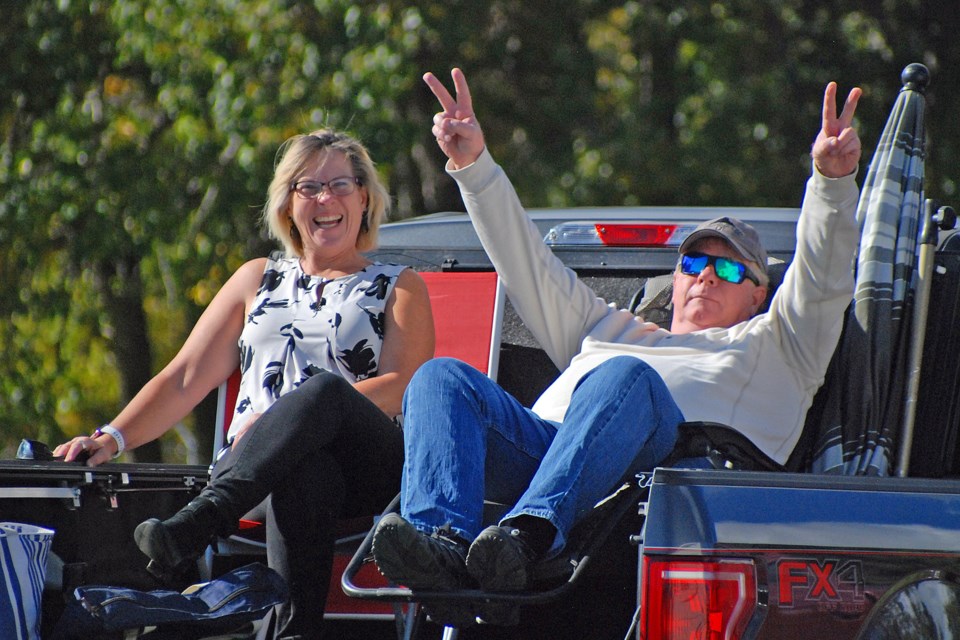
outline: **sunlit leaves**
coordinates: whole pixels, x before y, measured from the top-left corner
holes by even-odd
[[[857,119],[868,153],[899,87],[898,71],[910,61],[926,62],[933,70],[930,178],[948,196],[960,188],[960,119],[957,11],[917,0],[878,1],[732,0],[680,3],[663,0],[449,0],[445,2],[218,0],[121,0],[88,2],[23,0],[10,6],[0,29],[5,58],[0,87],[0,353],[0,429],[6,434],[42,429],[80,432],[116,413],[127,366],[110,351],[123,327],[105,311],[105,295],[123,291],[121,274],[139,268],[155,370],[174,354],[203,307],[241,262],[270,250],[257,223],[278,145],[290,135],[329,125],[348,129],[367,143],[402,216],[461,206],[428,129],[436,103],[419,79],[429,69],[447,80],[450,67],[466,70],[488,144],[528,205],[707,204],[795,205],[809,167],[808,148],[818,125],[822,87],[830,79],[865,88]]]

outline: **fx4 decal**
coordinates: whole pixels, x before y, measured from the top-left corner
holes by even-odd
[[[863,610],[866,605],[863,570],[861,560],[827,560],[792,558],[785,558],[777,561],[778,599],[780,608],[791,608],[797,606],[815,606],[820,610],[855,612]]]

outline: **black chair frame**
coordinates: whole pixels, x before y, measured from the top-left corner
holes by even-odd
[[[511,605],[517,607],[551,602],[568,593],[577,583],[595,556],[624,517],[632,512],[644,516],[652,474],[643,474],[623,484],[596,506],[589,516],[575,526],[570,536],[570,541],[558,556],[542,561],[533,568],[533,588],[520,592],[492,592],[479,589],[465,589],[454,591],[436,591],[414,590],[401,586],[370,588],[357,585],[354,581],[362,565],[373,562],[371,549],[375,528],[368,533],[343,573],[341,585],[347,595],[355,598],[416,605],[440,603],[477,611],[488,605]],[[677,447],[661,466],[671,466],[688,458],[705,458],[712,468],[759,471],[786,471],[804,456],[799,452],[785,465],[781,465],[767,456],[743,435],[726,425],[704,422],[688,422],[680,425]],[[415,638],[423,611],[417,610],[403,622],[398,615],[398,636],[407,639]],[[435,619],[446,626],[445,639],[455,638],[456,621]],[[389,513],[399,510],[398,495],[383,512]],[[639,544],[643,534],[629,536],[632,543]]]
[[[347,595],[355,598],[403,603],[442,603],[467,608],[493,604],[526,605],[550,602],[562,596],[572,589],[590,564],[591,560],[616,526],[631,510],[636,511],[649,489],[650,475],[643,475],[624,483],[596,506],[591,514],[574,528],[570,536],[570,541],[558,556],[544,560],[535,566],[532,573],[534,586],[531,590],[520,592],[492,592],[479,589],[466,589],[455,591],[436,591],[412,590],[403,586],[368,588],[355,584],[354,580],[363,564],[373,562],[371,550],[374,528],[368,533],[343,573],[341,585]],[[386,508],[385,514],[399,509],[399,495]],[[435,621],[452,626],[450,621],[439,619]]]

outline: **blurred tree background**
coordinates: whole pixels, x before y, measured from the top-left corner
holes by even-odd
[[[20,0],[2,3],[0,93],[0,450],[8,458],[22,436],[55,443],[107,421],[176,352],[196,318],[231,272],[246,260],[272,250],[257,222],[279,144],[290,135],[326,125],[347,129],[367,143],[396,200],[396,218],[462,207],[428,129],[437,104],[419,78],[429,69],[446,79],[453,65],[465,69],[489,144],[528,206],[654,204],[794,206],[800,201],[826,81],[838,80],[842,96],[856,83],[866,91],[857,118],[867,162],[900,85],[899,73],[910,62],[924,62],[933,73],[928,98],[928,194],[948,202],[956,195],[960,149],[960,5],[929,0],[718,0],[713,1],[471,0],[380,2],[241,0]],[[173,433],[128,455],[126,459],[206,462],[212,435],[192,428],[194,420],[206,425],[209,401]]]

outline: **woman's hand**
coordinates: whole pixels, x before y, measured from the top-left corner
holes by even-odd
[[[822,127],[815,141],[811,152],[817,169],[823,175],[830,178],[837,178],[849,175],[857,169],[861,155],[861,144],[857,132],[852,126],[852,121],[862,91],[859,87],[852,89],[848,95],[841,114],[837,117],[836,108],[837,83],[831,81],[825,89],[823,107]]]
[[[475,162],[485,147],[483,134],[473,110],[470,91],[464,74],[460,69],[454,68],[451,73],[455,85],[456,97],[455,100],[435,75],[429,72],[422,77],[438,100],[443,110],[434,116],[432,131],[440,148],[451,161],[454,169],[463,168]]]
[[[97,438],[86,436],[80,436],[58,446],[53,450],[54,457],[63,457],[65,462],[71,462],[77,460],[78,456],[87,455],[86,465],[92,467],[110,461],[116,452],[116,443],[111,436],[101,436]]]

